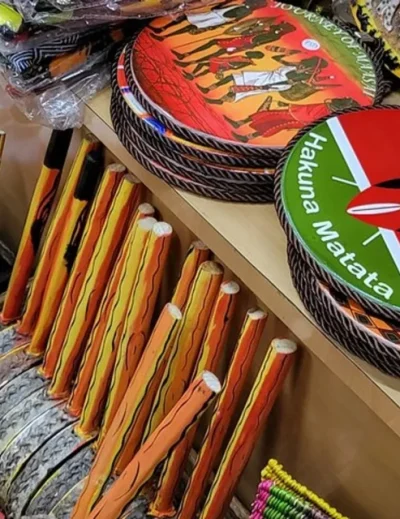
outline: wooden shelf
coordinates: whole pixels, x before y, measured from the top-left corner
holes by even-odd
[[[120,143],[112,127],[109,114],[110,92],[105,90],[87,105],[85,116],[85,126],[103,142],[105,146],[157,196],[161,199],[191,231],[207,244],[210,248],[299,339],[324,364],[400,437],[400,380],[383,375],[372,367],[335,346],[317,327],[304,308],[292,284],[286,258],[286,238],[279,225],[273,205],[255,205],[234,204],[212,201],[171,188],[141,167]],[[391,102],[398,101],[392,97]]]

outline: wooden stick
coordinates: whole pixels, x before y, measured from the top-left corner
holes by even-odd
[[[35,258],[38,253],[41,239],[54,202],[72,135],[72,130],[61,131],[53,130],[47,149],[41,171],[32,198],[18,250],[0,318],[5,325],[17,319],[20,315],[29,278],[32,272]],[[4,134],[0,133],[0,158],[5,138],[1,138]]]
[[[274,339],[270,346],[239,420],[224,455],[214,480],[203,510],[199,519],[222,519],[233,495],[237,483],[249,459],[262,428],[274,404],[294,358],[293,354],[297,348],[294,342],[283,339]]]
[[[172,352],[155,400],[149,421],[146,427],[143,441],[145,441],[161,422],[165,416],[174,406],[185,390],[193,372],[194,367],[220,284],[223,273],[222,268],[215,262],[207,261],[200,266],[193,284],[174,347]]]
[[[201,449],[189,480],[177,515],[179,519],[195,517],[205,493],[208,482],[216,460],[220,453],[241,395],[261,337],[265,327],[267,315],[261,309],[252,309],[247,312],[233,357],[220,395],[216,407],[214,415],[203,440]]]
[[[192,243],[188,251],[181,271],[180,276],[173,295],[171,302],[183,311],[187,302],[193,282],[199,267],[202,263],[208,259],[210,251],[203,242],[198,240]]]
[[[91,250],[82,251],[90,261],[88,267],[81,274],[81,279],[77,278],[71,279],[63,299],[63,303],[58,314],[63,318],[66,325],[63,331],[58,332],[57,319],[55,325],[55,338],[54,343],[50,340],[42,369],[49,378],[54,375],[49,391],[50,396],[57,398],[63,398],[69,393],[73,376],[79,363],[89,333],[91,329],[105,289],[117,256],[136,202],[140,184],[132,183],[131,177],[127,176],[120,184],[115,194],[100,235]],[[81,285],[82,289],[73,298],[73,293],[77,280]],[[49,363],[52,354],[56,362]],[[67,310],[68,316],[63,312],[65,306]],[[74,307],[69,307],[72,302]]]
[[[169,250],[172,234],[172,228],[168,223],[161,222],[154,225],[146,250],[139,267],[138,274],[131,294],[120,343],[118,347],[115,367],[113,372],[107,406],[102,427],[106,433],[113,419],[127,389],[130,381],[137,368],[148,338],[155,305],[159,290],[163,273]]]
[[[168,304],[164,309],[156,325],[147,345],[138,367],[129,386],[132,397],[130,401],[130,412],[132,417],[130,430],[126,434],[127,440],[116,465],[115,472],[120,473],[118,467],[126,467],[133,457],[141,443],[144,428],[169,357],[182,317],[180,310],[174,305]],[[102,423],[100,445],[111,425],[111,421],[106,429]]]
[[[153,218],[145,215],[154,213],[154,208],[148,204],[141,204],[138,209],[132,222],[123,246],[117,260],[96,316],[75,384],[68,406],[69,412],[75,416],[80,416],[89,390],[90,384],[94,370],[101,360],[100,351],[103,344],[107,344],[112,347],[113,343],[121,332],[121,328],[131,287],[134,282],[141,257],[152,228],[157,221]]]
[[[224,349],[232,318],[238,293],[240,289],[238,284],[234,282],[224,282],[221,286],[211,317],[207,332],[195,371],[197,375],[206,370],[215,371],[220,357]],[[173,503],[178,483],[182,476],[198,426],[194,425],[173,451],[171,455],[165,463],[160,477],[156,496],[150,507],[149,514],[157,517],[174,516],[176,512]]]
[[[96,431],[101,418],[110,383],[115,362],[118,349],[120,346],[120,333],[111,341],[107,339],[107,335],[102,345],[99,357],[84,405],[78,429],[83,435],[89,435]],[[141,260],[137,270],[137,275],[134,282],[131,286],[134,288],[137,277],[145,276],[146,280],[151,272],[151,265],[155,266],[157,263],[157,258],[162,257],[164,253],[164,249],[168,249],[168,245],[172,231],[171,225],[160,222],[154,225],[151,231],[143,254],[141,254]],[[123,327],[125,321],[129,319],[127,313],[131,299],[132,290],[130,290],[124,308],[124,313],[119,323],[119,330]],[[146,306],[147,301],[140,299],[141,295],[147,297],[147,294],[141,294],[137,294],[140,304]],[[112,330],[112,326],[108,325],[108,330]]]
[[[41,370],[42,377],[49,378],[53,376],[63,343],[71,323],[72,317],[91,262],[94,255],[94,250],[104,227],[110,207],[113,202],[126,169],[119,165],[112,165],[106,170],[88,217],[80,248],[67,284],[61,305],[56,318],[46,349]]]
[[[25,311],[17,331],[21,334],[26,335],[30,335],[33,333],[40,310],[42,305],[42,301],[48,280],[55,265],[54,260],[59,247],[59,240],[67,220],[69,208],[81,173],[87,156],[90,152],[99,147],[99,142],[89,135],[83,139],[79,150],[76,156],[63,191],[50,227],[46,237],[44,245],[28,297]]]
[[[99,497],[110,474],[124,438],[124,431],[129,428],[131,417],[129,406],[130,398],[129,388],[109,431],[100,447],[83,491],[72,513],[71,519],[117,519],[126,505],[139,491],[151,475],[158,464],[162,461],[190,427],[206,409],[215,395],[220,391],[221,387],[217,378],[209,372],[205,372],[193,382],[171,411],[164,419],[154,433],[142,447],[117,481],[105,495],[93,510]]]
[[[43,354],[52,325],[56,317],[58,308],[75,259],[87,216],[89,203],[93,200],[100,175],[102,171],[102,158],[96,150],[89,153],[84,166],[81,177],[76,187],[64,227],[59,240],[58,253],[50,260],[54,263],[51,276],[47,284],[43,299],[42,306],[30,344],[27,350],[29,354],[38,356]]]

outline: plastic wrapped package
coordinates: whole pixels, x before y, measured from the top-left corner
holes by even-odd
[[[39,94],[32,93],[22,96],[17,95],[9,89],[8,90],[15,103],[28,119],[33,120],[37,123],[52,127],[56,129],[63,130],[70,128],[79,128],[83,123],[83,119],[84,103],[91,99],[94,95],[108,85],[110,78],[109,64],[104,64],[101,66],[94,67],[94,69],[70,75],[51,87]]]
[[[86,100],[107,84],[109,62],[124,38],[133,36],[143,25],[141,19],[168,13],[180,13],[189,6],[193,9],[218,2],[212,0],[7,0],[8,4],[0,1],[0,71],[2,86],[29,119],[60,129],[82,125],[82,101]]]
[[[13,0],[17,10],[22,14],[25,21],[38,26],[45,25],[60,26],[78,22],[92,25],[102,23],[113,23],[131,18],[149,18],[183,11],[189,7],[193,9],[218,2],[214,0],[101,0],[70,0]]]

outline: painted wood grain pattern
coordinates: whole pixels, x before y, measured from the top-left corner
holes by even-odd
[[[196,276],[197,271],[200,265],[209,258],[210,250],[205,246],[203,242],[197,240],[192,243],[186,255],[183,265],[171,302],[183,311],[188,299],[192,285]]]
[[[154,209],[146,203],[138,208],[116,262],[96,316],[79,370],[78,376],[68,403],[69,411],[76,416],[80,416],[88,393],[93,373],[101,360],[100,355],[101,347],[106,337],[113,341],[120,332],[122,321],[125,315],[126,307],[131,287],[134,281],[139,263],[151,230],[156,220],[146,214],[153,214]],[[108,345],[112,347],[113,343]]]
[[[72,135],[72,130],[61,131],[53,130],[38,180],[30,204],[13,269],[1,314],[0,319],[4,324],[10,323],[20,317],[28,282],[33,270],[34,262],[37,255],[46,224],[50,215],[60,181],[62,171]],[[0,147],[2,151],[4,139],[0,139]]]
[[[103,426],[107,430],[114,416],[129,385],[131,379],[137,368],[150,333],[150,326],[162,278],[170,247],[172,235],[172,227],[164,222],[159,222],[154,225],[138,270],[138,274],[135,281],[128,304],[128,309],[125,317],[121,340],[117,350],[115,366],[112,374],[108,402],[105,411]]]
[[[51,396],[58,398],[66,397],[70,390],[73,376],[80,362],[87,338],[90,332],[104,292],[135,206],[137,195],[136,189],[138,185],[125,178],[117,189],[109,209],[106,221],[92,251],[88,252],[90,260],[87,271],[82,273],[83,284],[77,298],[68,297],[68,291],[62,300],[74,303],[66,331],[63,336],[59,337],[60,342],[57,344],[61,354],[57,351],[53,352],[58,360],[52,371],[46,362],[50,348],[46,352],[42,371],[47,371],[48,376],[53,376],[49,392]]]
[[[28,296],[25,311],[18,328],[18,332],[25,335],[31,335],[34,331],[41,307],[46,287],[52,271],[55,265],[54,259],[58,256],[63,256],[64,252],[59,250],[59,245],[60,239],[68,214],[70,205],[81,173],[88,154],[99,146],[99,142],[93,136],[89,135],[83,138],[69,174],[46,237],[44,245]]]
[[[262,427],[266,420],[272,408],[294,359],[293,354],[296,350],[296,345],[291,341],[283,339],[274,339],[266,355],[235,429],[231,437],[213,482],[203,509],[200,515],[200,519],[222,519],[228,507],[234,493],[238,480],[248,461]]]
[[[178,513],[179,519],[195,517],[205,493],[210,476],[220,453],[230,425],[246,383],[260,340],[266,324],[267,315],[259,309],[252,309],[247,312],[221,393],[216,404],[216,409],[202,443],[201,449],[191,476],[188,482]]]
[[[218,365],[219,359],[223,352],[236,304],[239,285],[234,282],[224,282],[221,286],[213,310],[194,373],[198,375],[205,370],[214,371]],[[171,455],[165,463],[158,484],[156,496],[150,507],[150,514],[157,517],[174,516],[176,512],[173,503],[178,483],[182,476],[197,430],[195,424],[173,451]]]
[[[77,428],[78,432],[84,435],[90,435],[94,433],[100,424],[104,409],[120,340],[125,320],[131,293],[137,274],[155,223],[154,218],[146,218],[138,221],[132,241],[125,259],[120,282],[115,286],[112,281],[112,291],[105,296],[105,312],[102,316],[102,308],[100,308],[98,318],[100,322],[104,321],[104,327],[93,328],[93,341],[89,341],[88,348],[89,356],[83,362],[84,377],[79,377],[77,383],[77,391],[82,393],[84,380],[88,378],[90,382],[86,391],[80,420]],[[97,354],[93,365],[93,352]]]
[[[86,223],[89,209],[95,195],[97,184],[103,171],[102,156],[93,150],[88,155],[85,162],[67,213],[63,229],[60,235],[56,256],[48,258],[53,263],[52,270],[45,289],[41,308],[28,350],[31,355],[42,355],[53,324],[75,259]]]
[[[117,456],[124,438],[123,431],[129,428],[131,419],[129,411],[129,396],[128,392],[119,410],[116,417],[97,454],[83,491],[71,515],[71,519],[117,519],[126,505],[138,492],[151,475],[156,467],[167,455],[207,407],[216,393],[220,392],[220,385],[217,378],[209,372],[205,372],[193,382],[173,408],[142,447],[117,481],[106,493],[96,507],[96,505],[105,483],[112,470],[114,461]]]
[[[129,409],[132,416],[132,427],[127,431],[125,441],[115,465],[115,471],[118,475],[124,470],[133,457],[141,443],[145,425],[151,410],[153,402],[166,366],[182,317],[180,310],[175,305],[167,304],[159,318],[135,373],[129,386],[130,398]],[[100,444],[111,426],[110,422],[106,428],[103,422],[101,433]]]
[[[108,168],[105,173],[97,195],[90,211],[85,229],[82,238],[82,243],[72,270],[61,305],[59,309],[47,344],[42,367],[42,373],[45,378],[51,378],[54,372],[75,308],[82,289],[85,285],[87,273],[92,262],[92,257],[106,221],[109,210],[124,174],[124,168]]]
[[[147,439],[176,403],[185,390],[192,376],[193,371],[199,352],[202,341],[219,288],[222,278],[222,268],[215,262],[207,261],[202,264],[197,272],[183,316],[174,346],[154,403],[150,418],[145,431],[143,441]]]

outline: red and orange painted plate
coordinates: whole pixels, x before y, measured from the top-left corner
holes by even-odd
[[[225,150],[243,150],[247,147],[267,149],[284,147],[299,129],[317,119],[343,109],[374,104],[377,92],[377,76],[374,64],[364,49],[349,33],[318,15],[290,5],[268,0],[237,0],[233,2],[193,12],[173,21],[166,17],[157,19],[141,32],[134,43],[131,61],[133,79],[139,94],[138,98],[146,110],[180,135],[193,141]]]
[[[245,173],[256,174],[260,180],[263,175],[271,176],[274,171],[269,167],[249,167],[252,162],[248,156],[245,157],[238,153],[226,152],[207,146],[195,143],[178,135],[158,119],[147,112],[131,90],[126,74],[127,60],[130,50],[125,47],[119,56],[116,74],[116,79],[120,94],[124,100],[126,105],[132,113],[133,118],[141,129],[148,130],[145,134],[151,134],[153,138],[157,138],[161,145],[167,150],[172,149],[176,154],[177,148],[181,155],[199,163],[206,168],[220,168],[223,177],[225,172],[231,177]]]

